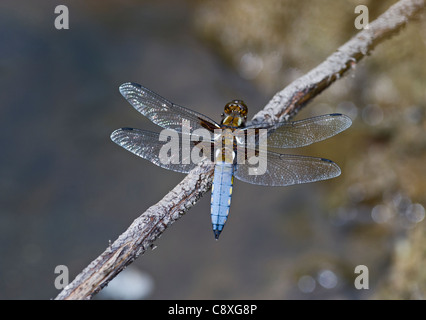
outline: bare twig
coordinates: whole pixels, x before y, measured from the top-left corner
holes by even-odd
[[[213,174],[212,170],[213,166],[211,162],[202,162],[183,179],[178,185],[156,204],[152,206],[132,223],[128,229],[95,260],[88,265],[55,299],[89,299],[104,287],[111,280],[148,248],[152,247],[155,240],[163,233],[165,229],[178,219],[197,202],[200,197],[210,189]],[[253,123],[268,121],[273,122],[290,119],[304,106],[353,67],[379,43],[398,31],[421,10],[425,7],[425,0],[401,0],[370,24],[368,29],[361,31],[318,66],[276,94],[263,110],[256,114],[253,119]]]
[[[396,33],[410,20],[425,7],[425,0],[401,0],[390,8],[369,25],[367,29],[360,31],[357,35],[347,42],[331,55],[322,63],[305,75],[296,80],[274,96],[264,109],[255,115],[252,122],[263,122],[267,121],[276,122],[280,120],[287,120],[291,118],[304,106],[334,82],[344,75],[359,62],[362,58],[370,53],[376,45]]]
[[[202,162],[194,169],[172,190],[161,200],[156,204],[152,206],[135,220],[125,232],[113,243],[95,260],[79,274],[73,282],[63,289],[63,290],[55,299],[89,299],[102,288],[128,265],[147,249],[153,246],[153,242],[163,233],[165,229],[178,219],[190,208],[195,204],[200,197],[210,189],[213,173],[212,169],[213,165],[211,162]]]

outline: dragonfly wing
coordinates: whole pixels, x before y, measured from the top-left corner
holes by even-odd
[[[330,160],[322,158],[311,157],[296,155],[282,154],[271,152],[267,152],[265,158],[260,158],[260,161],[267,161],[265,173],[261,174],[263,170],[258,170],[258,174],[252,171],[254,167],[247,164],[237,164],[235,173],[235,177],[242,181],[258,185],[273,186],[285,186],[312,182],[324,180],[336,177],[340,175],[341,171],[337,164]]]
[[[171,144],[172,140],[168,141],[161,141],[160,134],[153,132],[138,129],[128,128],[122,128],[114,131],[111,135],[111,140],[122,147],[138,156],[143,158],[163,168],[174,171],[183,173],[187,173],[195,167],[197,163],[193,162],[194,157],[194,153],[191,154],[194,146],[198,152],[202,146],[207,148],[212,144],[203,141],[199,142],[187,140],[188,142],[188,148],[184,148],[181,146]],[[175,137],[179,142],[183,141],[180,135],[174,130]]]
[[[268,131],[267,146],[273,148],[294,148],[306,146],[329,138],[349,128],[352,122],[350,118],[342,114],[333,114],[323,115],[306,119],[293,122],[289,122],[279,123],[273,126],[268,126],[256,125],[252,127],[249,126],[241,130],[255,129],[248,135],[248,145],[259,144],[254,140],[257,136],[255,132],[261,129],[267,129]]]
[[[121,93],[134,108],[153,122],[161,127],[182,132],[182,121],[185,120],[189,121],[189,132],[199,128],[204,128],[212,131],[221,127],[216,122],[201,114],[173,103],[144,87],[135,83],[124,83],[119,89]]]

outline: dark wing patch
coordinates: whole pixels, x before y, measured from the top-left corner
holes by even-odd
[[[205,128],[211,131],[216,128],[220,128],[220,126],[213,120],[199,113],[173,103],[148,89],[136,83],[124,83],[119,89],[121,93],[134,108],[149,119],[154,123],[164,128],[175,130],[181,133],[182,129],[183,120],[188,120],[190,132],[199,128]]]

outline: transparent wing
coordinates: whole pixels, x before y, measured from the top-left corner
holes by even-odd
[[[312,182],[324,180],[339,176],[341,172],[340,168],[333,161],[326,159],[296,155],[282,154],[271,152],[267,152],[266,157],[260,161],[267,161],[266,171],[262,174],[250,174],[249,168],[257,167],[246,164],[237,164],[236,169],[234,174],[236,178],[245,182],[259,185],[272,186],[285,186]]]
[[[182,124],[182,120],[186,119],[189,123],[190,131],[200,128],[204,128],[212,131],[220,127],[216,122],[201,114],[173,103],[144,87],[135,83],[124,83],[119,89],[121,93],[134,108],[153,122],[161,127],[174,130],[181,132]]]
[[[260,129],[268,129],[268,137],[267,141],[268,147],[275,148],[294,148],[306,146],[319,141],[327,139],[345,130],[350,127],[352,122],[350,118],[342,114],[333,114],[323,115],[293,122],[289,122],[279,123],[273,126],[267,126],[263,127],[259,124],[247,127],[242,130],[247,132],[248,140],[247,138],[248,145],[258,144],[253,140],[258,136],[252,133]],[[249,129],[253,129],[251,134]]]
[[[122,147],[138,156],[143,158],[163,168],[174,171],[183,173],[187,173],[195,167],[197,163],[193,161],[196,155],[194,151],[194,147],[200,158],[199,161],[204,156],[210,157],[211,143],[202,141],[198,142],[194,141],[190,141],[189,137],[187,138],[188,148],[183,148],[180,144],[175,148],[170,144],[171,140],[165,141],[160,141],[160,136],[158,133],[130,128],[122,128],[114,131],[111,135],[111,140]],[[182,140],[181,136],[175,131],[176,139]],[[203,147],[204,153],[201,152]]]

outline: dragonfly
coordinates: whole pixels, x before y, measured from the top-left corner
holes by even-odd
[[[329,138],[349,128],[352,122],[350,118],[342,114],[334,113],[291,122],[283,121],[276,123],[259,123],[251,124],[247,122],[248,106],[241,100],[233,100],[225,105],[221,121],[217,122],[202,114],[174,103],[138,84],[129,82],[121,85],[119,89],[124,98],[139,112],[164,130],[160,133],[132,128],[119,128],[111,134],[112,141],[129,151],[163,168],[177,172],[187,173],[197,166],[198,162],[206,158],[214,163],[214,172],[211,195],[211,218],[214,235],[217,241],[228,218],[231,202],[234,177],[248,183],[267,186],[284,186],[307,183],[329,179],[339,176],[341,171],[338,165],[330,160],[323,158],[281,153],[282,149],[303,147]]]

